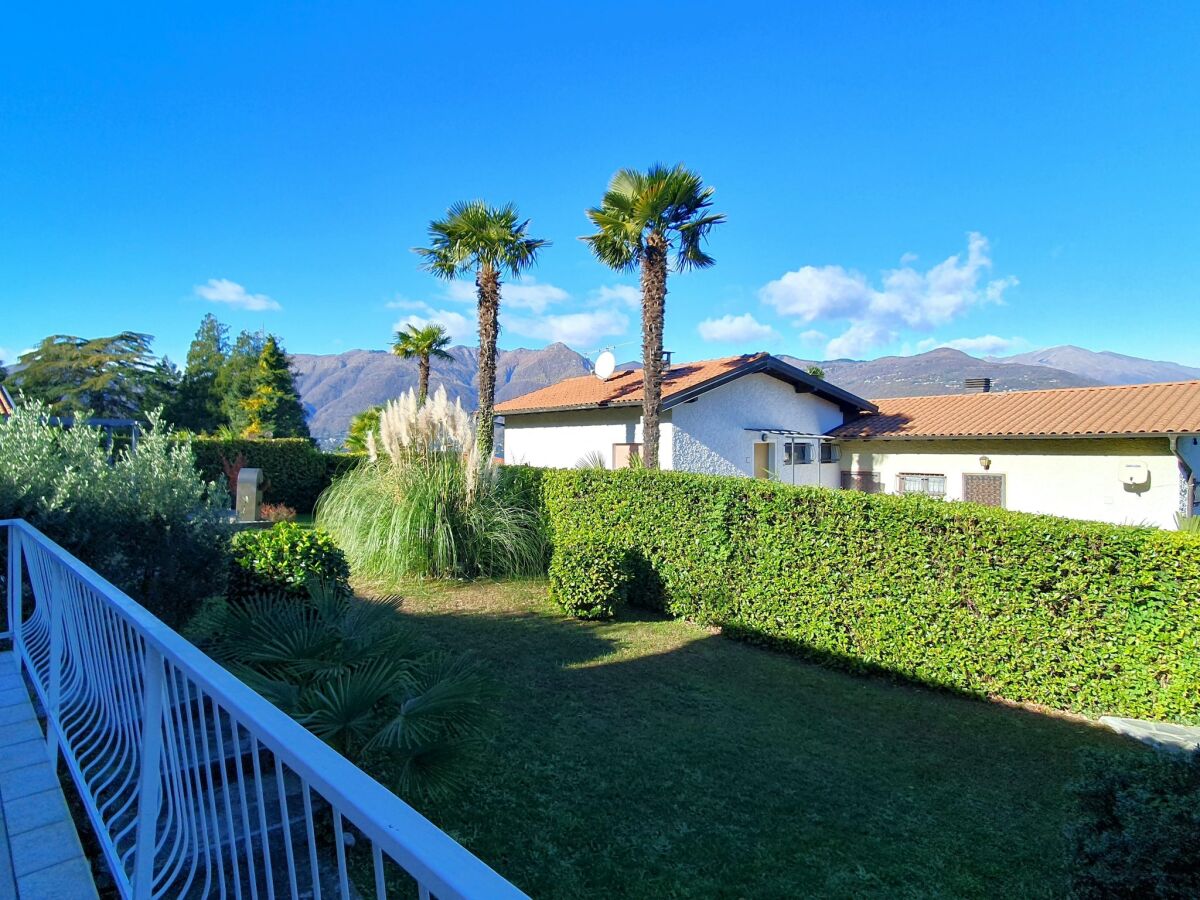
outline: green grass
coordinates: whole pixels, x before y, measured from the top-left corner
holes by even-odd
[[[602,624],[566,620],[546,599],[542,581],[419,588],[404,600],[403,611],[423,633],[449,647],[480,653],[501,687],[500,716],[476,781],[468,794],[421,810],[534,897],[863,897],[1057,896],[1063,894],[1062,829],[1069,815],[1062,788],[1076,771],[1078,749],[1099,746],[1142,751],[1114,735],[1082,721],[839,672],[730,640],[695,625],[638,614]]]

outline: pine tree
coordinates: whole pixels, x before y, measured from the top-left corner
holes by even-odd
[[[265,346],[265,336],[261,333],[242,331],[231,348],[214,384],[220,400],[222,422],[238,433],[246,431],[250,424],[249,415],[244,405],[256,388],[259,359]]]
[[[123,332],[114,336],[90,339],[67,335],[53,335],[46,338],[33,350],[21,356],[22,370],[10,376],[12,385],[30,399],[43,400],[57,415],[75,415],[88,411],[101,418],[132,418],[145,411],[148,391],[152,393],[158,370],[158,362],[150,350],[152,337],[134,332]]]
[[[168,418],[176,425],[196,432],[213,433],[225,422],[219,383],[229,353],[228,327],[219,322],[212,313],[204,316],[188,351],[185,368],[175,401],[168,409]]]
[[[303,408],[296,390],[288,356],[282,349],[274,336],[268,336],[262,346],[254,376],[252,393],[241,403],[246,419],[243,434],[256,437],[310,437]]]

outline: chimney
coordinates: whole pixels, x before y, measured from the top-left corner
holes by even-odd
[[[993,380],[989,377],[973,377],[964,379],[964,389],[965,393],[990,393]]]
[[[672,351],[664,350],[662,353],[662,361],[664,369],[670,369],[672,362]]]

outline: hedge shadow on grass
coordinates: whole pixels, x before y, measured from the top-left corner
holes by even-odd
[[[1099,746],[1141,752],[1118,736],[1077,721],[841,672],[729,640],[645,610],[627,611],[608,624],[562,620],[542,600],[484,613],[425,602],[401,607],[421,632],[451,648],[479,653],[502,686],[500,728],[489,748],[489,759],[465,806],[450,804],[425,810],[499,870],[535,896],[712,896],[740,892],[761,896],[922,894],[935,885],[945,895],[1054,895],[1063,888],[1062,829],[1068,819],[1062,786],[1075,774],[1078,749]]]

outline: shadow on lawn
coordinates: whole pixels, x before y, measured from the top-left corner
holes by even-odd
[[[756,895],[1054,895],[1062,888],[1062,829],[1068,817],[1062,787],[1076,772],[1078,749],[1099,746],[1138,752],[1133,744],[1084,722],[829,668],[734,640],[639,609],[609,623],[580,623],[531,604],[447,607],[427,598],[404,611],[421,632],[448,647],[479,653],[503,687],[501,723],[470,810],[442,807],[434,817],[466,836],[469,846],[535,895],[715,896],[746,888]]]

